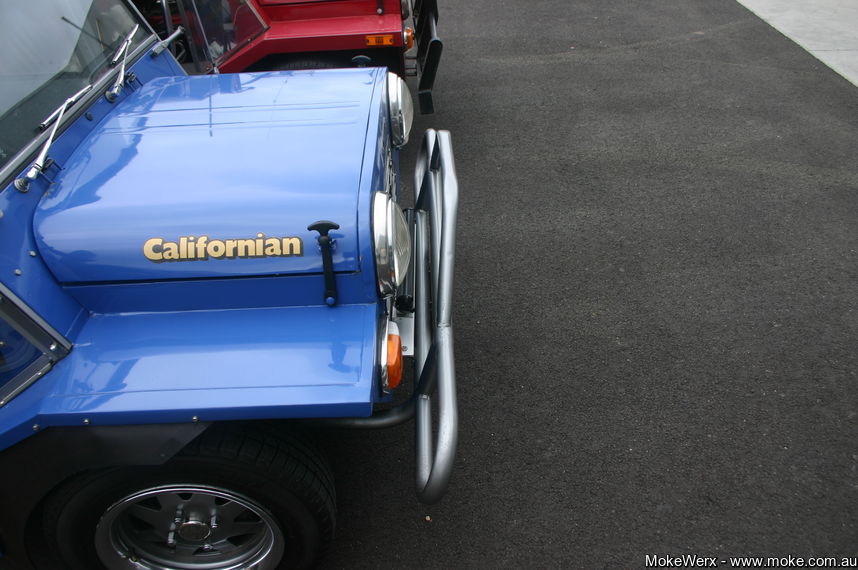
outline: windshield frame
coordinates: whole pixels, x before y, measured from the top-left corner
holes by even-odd
[[[9,159],[0,169],[0,192],[6,190],[15,178],[35,160],[41,148],[50,136],[52,128],[50,126],[34,137]],[[55,140],[60,138],[66,129],[87,111],[113,84],[120,71],[120,65],[111,68],[92,84],[92,89],[65,112],[56,131]],[[136,62],[159,41],[158,37],[133,3],[126,0],[116,0],[128,9],[146,36],[133,50],[127,53],[127,67],[130,68]],[[43,120],[55,109],[46,109],[44,116],[37,120]],[[74,95],[70,92],[68,96]]]
[[[240,42],[235,37],[233,45],[215,57],[211,49],[211,44],[214,39],[210,39],[209,35],[214,31],[224,32],[225,28],[213,30],[216,25],[207,18],[205,23],[202,14],[213,14],[213,10],[217,10],[209,5],[218,3],[198,0],[177,0],[175,8],[185,30],[189,43],[189,56],[198,73],[219,73],[219,67],[231,57],[270,29],[270,24],[253,2],[244,2],[239,6],[248,9],[254,18],[253,23],[258,25],[256,30],[242,37]],[[235,19],[238,7],[232,15]]]

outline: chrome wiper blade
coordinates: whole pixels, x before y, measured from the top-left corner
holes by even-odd
[[[125,85],[125,62],[128,58],[128,48],[131,44],[131,40],[137,32],[141,24],[137,24],[125,40],[110,62],[110,65],[115,65],[121,53],[122,56],[122,64],[119,68],[119,75],[116,76],[116,81],[110,89],[104,95],[112,104],[122,91],[122,86]]]
[[[69,107],[75,103],[92,88],[92,84],[88,84],[78,92],[70,97],[38,125],[41,130],[45,130],[51,123],[65,112]]]
[[[124,60],[125,55],[133,39],[133,37],[139,29],[139,23],[131,31],[127,36],[115,53],[109,64],[112,67],[116,65],[120,60],[120,59]]]
[[[37,157],[25,175],[19,178],[14,181],[15,187],[22,192],[26,192],[29,188],[29,183],[34,180],[44,169],[48,151],[52,143],[59,125],[66,110],[79,100],[85,94],[92,89],[92,85],[89,84],[73,95],[65,100],[53,113],[40,124],[40,128],[44,129],[51,121],[55,122],[49,136]]]
[[[114,84],[105,94],[106,99],[111,103],[116,100],[124,85],[127,55],[132,39],[140,25],[135,26],[125,40],[114,58],[111,62],[111,66],[114,66],[121,54],[122,63],[120,67],[119,73]]]

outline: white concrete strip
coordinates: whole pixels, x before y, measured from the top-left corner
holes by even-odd
[[[858,86],[858,0],[737,0],[742,4],[782,33],[797,43],[821,61],[853,83]]]

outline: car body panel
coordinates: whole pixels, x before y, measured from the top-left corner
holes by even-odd
[[[368,416],[372,409],[379,314],[377,304],[352,305],[233,310],[94,315],[83,326],[71,354],[57,364],[51,372],[2,408],[5,431],[0,434],[0,450],[16,442],[22,434],[54,426],[109,425],[275,418]]]
[[[370,228],[372,193],[385,188],[389,131],[385,110],[385,69],[373,68],[188,77],[144,54],[130,68],[138,78],[112,105],[100,97],[57,138],[49,153],[55,164],[25,194],[8,187],[0,196],[8,207],[0,231],[20,233],[3,248],[0,266],[10,277],[2,282],[73,344],[72,352],[0,409],[0,449],[50,426],[116,425],[244,419],[367,416],[381,396],[375,367],[382,305],[378,296]],[[143,257],[141,237],[200,233],[253,237],[252,232],[301,236],[303,256],[155,262]],[[307,224],[332,217],[342,227],[333,234],[338,304],[326,307],[320,249]],[[226,197],[240,184],[248,200],[234,204]],[[271,219],[273,230],[259,227]]]
[[[218,65],[221,72],[237,72],[247,69],[257,62],[269,56],[287,53],[321,53],[335,51],[364,51],[372,58],[373,52],[367,46],[367,35],[391,35],[391,43],[388,47],[403,49],[402,22],[398,13],[379,15],[371,14],[365,15],[327,17],[321,15],[305,18],[285,11],[270,19],[268,29],[245,46],[237,50]],[[271,6],[262,6],[260,12],[264,13],[271,10]]]
[[[132,95],[77,147],[36,212],[34,224],[41,252],[57,279],[65,283],[144,281],[227,276],[320,273],[322,259],[315,244],[317,234],[306,229],[309,224],[326,218],[340,224],[334,256],[334,271],[357,271],[359,254],[357,212],[369,112],[374,90],[385,76],[378,68],[363,69],[174,77],[152,80]],[[161,181],[153,182],[152,172],[163,173]],[[163,251],[164,244],[177,244],[171,251]],[[150,238],[155,245],[143,250]]]

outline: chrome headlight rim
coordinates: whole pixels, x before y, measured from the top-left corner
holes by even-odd
[[[376,192],[373,197],[372,216],[373,245],[379,292],[383,297],[393,294],[402,283],[409,268],[411,255],[411,245],[409,228],[403,212],[389,194],[382,192]]]
[[[414,104],[409,90],[404,80],[393,72],[387,72],[387,88],[391,135],[394,146],[400,148],[408,142],[414,118]]]

